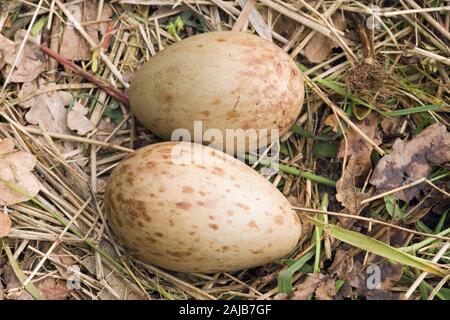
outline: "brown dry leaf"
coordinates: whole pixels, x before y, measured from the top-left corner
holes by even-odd
[[[349,127],[345,130],[347,139],[347,152],[345,152],[345,142],[342,138],[338,155],[339,159],[346,155],[351,157],[341,177],[337,182],[336,190],[337,190],[336,198],[349,213],[357,214],[360,208],[360,202],[368,197],[368,195],[361,193],[358,189],[364,182],[372,167],[371,154],[373,147],[370,145],[355,131]],[[364,120],[357,123],[358,127],[370,138],[378,145],[381,141],[377,129],[379,116],[372,112]],[[348,221],[346,218],[340,218],[341,222]]]
[[[71,295],[71,289],[67,285],[66,281],[59,280],[52,278],[47,278],[39,283],[37,287],[41,293],[42,293],[46,300],[67,300]]]
[[[93,123],[86,117],[88,110],[79,100],[74,105],[72,109],[68,112],[67,119],[67,124],[70,129],[76,131],[78,135],[82,136],[93,130],[95,127]]]
[[[68,59],[76,61],[81,60],[91,60],[92,54],[88,44],[75,28],[73,24],[69,20],[65,26],[59,52],[63,56]],[[86,1],[77,5],[68,5],[65,7],[70,11],[77,21],[86,22],[96,21],[97,10],[98,6],[97,1]],[[85,28],[86,31],[95,43],[99,43],[98,31],[102,34],[106,33],[106,23],[95,23],[88,24]],[[112,15],[112,8],[105,3],[100,19],[103,20],[109,19]]]
[[[339,121],[336,115],[335,114],[331,114],[327,116],[324,121],[324,125],[327,126],[331,127],[333,132],[339,132],[340,128]]]
[[[337,248],[332,264],[329,268],[328,270],[332,275],[336,275],[337,278],[342,279],[346,279],[350,273],[351,273],[354,268],[354,261],[348,250],[338,249]]]
[[[67,111],[65,106],[69,105],[72,99],[72,94],[64,91],[54,91],[38,95],[19,103],[20,106],[24,108],[29,108],[30,110],[25,116],[25,118],[29,123],[41,126],[45,131],[60,133],[68,133],[69,131],[66,124],[67,118]],[[24,84],[19,96],[23,98],[38,88],[35,84]]]
[[[382,158],[378,163],[369,182],[376,187],[379,194],[393,189],[422,178],[428,177],[431,172],[433,165],[442,165],[450,160],[450,135],[444,125],[437,124],[433,124],[414,137],[411,141],[407,142],[397,139],[390,154]],[[396,193],[398,199],[408,202],[426,187],[422,184]]]
[[[345,285],[340,291],[337,296],[351,298],[364,297],[369,300],[386,299],[398,299],[400,295],[392,294],[390,291],[403,275],[403,266],[400,264],[394,264],[379,256],[372,255],[368,262],[370,264],[363,265],[358,261],[354,261],[354,258],[349,255],[346,250],[338,249],[334,260],[328,271],[339,279],[346,281]],[[367,269],[369,265],[373,265],[379,268],[380,281],[379,285],[374,288],[368,286],[368,282],[373,285],[373,279],[369,278],[373,276],[374,272]],[[365,252],[360,255],[364,256]]]
[[[5,142],[3,139],[0,143],[0,170],[0,205],[10,205],[30,200],[32,198],[37,195],[41,188],[41,185],[39,181],[31,172],[36,164],[36,157],[28,152],[22,151],[14,151],[14,142]]]
[[[349,126],[345,131],[347,142],[347,151],[345,148],[346,145],[344,139],[342,139],[340,145],[338,153],[338,158],[342,158],[346,155],[351,156],[355,155],[358,159],[357,163],[362,167],[363,171],[361,175],[365,176],[372,166],[370,157],[373,147],[369,144],[354,130]],[[382,142],[377,128],[380,118],[380,116],[374,112],[371,112],[365,119],[356,123],[360,130],[365,133],[367,137],[371,139],[378,145]]]
[[[426,195],[422,198],[421,198],[419,203],[411,209],[403,219],[405,224],[410,224],[414,223],[431,212],[441,215],[445,212],[450,209],[450,198],[445,196],[443,193],[427,185],[424,188],[423,193]],[[450,184],[450,180],[448,177],[434,182],[434,183],[438,188],[448,191],[448,187]]]
[[[2,213],[0,213],[0,238],[7,236],[11,230],[12,224],[11,218],[7,215]]]
[[[290,299],[293,300],[307,300],[310,295],[313,294],[316,289],[317,285],[320,283],[324,276],[322,274],[316,273],[311,273],[309,274],[308,274],[304,282],[297,286]]]
[[[306,46],[304,52],[305,57],[312,63],[320,63],[326,60],[331,54],[333,49],[340,46],[336,42],[331,40],[327,37],[317,32],[311,39]],[[337,30],[344,31],[346,28],[346,21],[345,17],[341,14],[337,13],[338,14],[333,15],[332,20],[334,25]]]
[[[341,178],[337,181],[336,188],[336,199],[346,208],[349,213],[353,214],[357,214],[361,207],[360,202],[365,199],[369,197],[369,195],[360,192],[357,187],[357,178],[361,176],[364,168],[359,164],[357,163],[358,159],[356,156],[350,157],[350,159]],[[340,219],[341,221],[345,221],[347,219]]]
[[[97,139],[101,141],[105,141],[111,133],[115,131],[116,129],[116,125],[115,125],[109,120],[101,119],[97,126]],[[126,139],[127,138],[122,135],[118,136],[117,133],[109,142],[116,145],[121,145]],[[122,129],[126,128],[125,127],[124,125]]]
[[[37,78],[46,68],[45,57],[41,51],[37,42],[29,36],[27,43],[25,45],[20,58],[10,79],[11,82],[30,82]],[[20,45],[23,40],[27,30],[20,30],[16,32],[14,41],[12,41],[0,34],[0,69],[2,69],[3,78],[6,78],[10,72],[16,58]]]
[[[380,123],[381,128],[383,132],[384,133],[391,136],[397,134],[403,121],[402,118],[394,118],[384,117]]]
[[[331,300],[336,296],[336,292],[335,281],[333,278],[329,277],[328,276],[325,280],[319,283],[315,291],[315,299],[318,300]]]
[[[59,53],[64,57],[68,59],[77,61],[80,60],[90,60],[92,56],[87,43],[78,32],[75,28],[72,22],[68,20],[65,26],[61,42]],[[78,5],[67,5],[66,7],[77,21],[81,21],[83,15],[82,12],[82,4]]]
[[[310,295],[314,294],[316,300],[331,300],[336,294],[335,285],[335,281],[332,277],[319,273],[309,273],[306,278],[305,281],[298,286],[290,298],[292,300],[307,300]]]

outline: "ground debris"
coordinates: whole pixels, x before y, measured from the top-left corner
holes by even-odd
[[[26,98],[39,87],[33,83],[23,84],[22,90],[19,92],[19,96],[25,99],[18,104],[22,107],[30,110],[26,113],[25,118],[29,123],[39,126],[46,131],[58,133],[68,133],[69,131],[66,123],[67,119],[67,109],[64,107],[69,105],[72,99],[72,94],[65,91],[51,91]],[[41,80],[39,89],[45,89],[46,87]]]
[[[391,153],[380,160],[375,169],[369,182],[376,187],[378,193],[382,193],[402,186],[422,178],[428,177],[431,172],[433,165],[442,165],[450,160],[450,135],[445,126],[438,124],[433,124],[425,129],[408,142],[398,139],[394,143]],[[400,191],[395,194],[399,199],[408,202],[418,195],[425,187],[423,184]]]
[[[299,284],[292,294],[288,299],[293,300],[307,300],[310,296],[314,295],[316,300],[331,300],[336,294],[335,285],[335,281],[332,277],[319,273],[309,273],[303,283]]]
[[[72,22],[69,21],[65,26],[60,48],[59,53],[65,58],[76,61],[83,60],[92,60],[92,53],[87,42],[75,28]],[[106,32],[106,22],[96,23],[91,23],[96,20],[97,9],[98,5],[97,0],[93,0],[91,1],[86,1],[80,4],[67,5],[67,8],[76,20],[82,23],[89,23],[85,28],[87,33],[94,42],[95,43],[99,43],[99,32],[104,35]],[[112,11],[110,6],[107,3],[103,8],[100,18],[101,22],[108,19],[112,16]]]
[[[66,300],[70,298],[71,294],[71,290],[65,281],[52,278],[47,278],[40,282],[37,287],[39,290],[47,300]]]
[[[331,54],[333,49],[339,47],[338,43],[331,40],[326,36],[317,32],[311,39],[306,46],[304,50],[304,54],[307,59],[312,63],[320,63],[326,60]],[[337,13],[332,18],[334,26],[337,30],[344,31],[346,28],[346,20],[343,14]]]
[[[11,218],[7,215],[2,213],[0,213],[0,238],[7,236],[11,230],[12,224]]]
[[[77,101],[68,113],[67,118],[67,124],[70,129],[76,131],[78,135],[82,136],[92,131],[95,127],[94,125],[86,116],[89,110],[84,106],[82,102]]]
[[[41,188],[41,185],[39,181],[31,172],[36,164],[36,157],[28,152],[14,150],[14,141],[9,139],[0,140],[0,205],[10,205],[30,200],[32,198],[37,195]]]
[[[394,80],[391,74],[384,69],[378,62],[369,58],[365,59],[347,72],[345,80],[347,87],[351,93],[362,98],[367,101],[375,105],[384,109],[387,109],[386,103],[388,99],[392,97]]]
[[[32,81],[38,77],[40,73],[44,72],[46,68],[45,58],[39,47],[39,44],[33,39],[29,37],[27,42],[12,74],[10,80],[12,82],[19,82],[19,83]],[[6,79],[14,64],[20,45],[24,38],[26,30],[19,30],[15,35],[14,41],[11,41],[0,33],[0,68],[2,71],[3,77]]]
[[[341,177],[337,182],[336,189],[336,198],[348,212],[355,214],[361,209],[360,202],[370,196],[361,192],[360,188],[366,179],[366,177],[372,168],[371,155],[373,148],[355,131],[349,127],[345,131],[347,139],[347,145],[342,139],[337,157],[342,158],[346,156],[350,157],[346,167]],[[381,143],[377,127],[379,116],[374,113],[370,113],[364,120],[357,123],[358,127],[371,139],[378,145]]]

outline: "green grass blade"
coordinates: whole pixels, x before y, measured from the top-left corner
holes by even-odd
[[[388,116],[400,116],[429,111],[433,111],[436,110],[441,109],[444,107],[441,105],[437,105],[434,104],[430,105],[426,105],[418,107],[409,108],[405,109],[394,110],[392,111],[382,112],[383,115]]]
[[[431,244],[432,243],[438,241],[438,239],[430,237],[422,241],[406,247],[399,248],[399,250],[406,252],[413,252],[419,250],[424,247]],[[445,236],[449,234],[450,234],[450,228],[448,228],[444,230],[436,234],[436,235],[441,236]]]
[[[332,180],[325,177],[319,176],[307,171],[302,171],[296,168],[286,165],[279,163],[272,162],[264,159],[260,159],[259,163],[264,166],[276,168],[285,173],[303,177],[304,178],[318,183],[334,187],[336,186],[336,182]],[[251,161],[255,161],[259,159],[255,156],[247,154],[245,154],[245,159]]]
[[[392,247],[380,241],[356,232],[342,228],[338,226],[330,224],[326,224],[305,215],[305,217],[315,225],[320,227],[327,233],[339,240],[361,249],[378,255],[386,258],[392,261],[408,266],[433,274],[443,277],[448,273],[438,266],[428,261],[414,256]]]
[[[286,269],[280,272],[278,276],[278,289],[279,293],[284,293],[291,294],[292,292],[292,278],[295,273],[296,272],[302,268],[305,263],[311,259],[315,254],[315,252],[310,252],[308,253]]]

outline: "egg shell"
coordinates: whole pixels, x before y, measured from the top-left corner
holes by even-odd
[[[203,145],[184,142],[165,142],[151,145],[134,152],[115,168],[106,189],[105,206],[109,224],[113,232],[122,243],[133,251],[142,260],[170,270],[194,273],[207,273],[233,271],[262,265],[286,256],[294,249],[301,235],[301,225],[298,217],[285,197],[265,178],[242,162],[222,152]]]
[[[270,130],[278,130],[278,136],[283,135],[294,124],[300,113],[304,98],[304,85],[297,65],[280,47],[257,36],[246,33],[225,31],[227,32],[210,32],[190,37],[169,46],[145,63],[132,79],[129,94],[131,109],[139,121],[155,134],[166,140],[172,140],[172,133],[177,129],[186,129],[190,134],[191,140],[200,143],[211,143],[217,149],[228,152],[225,147],[228,139],[234,139],[235,151],[248,151],[270,144],[276,137]],[[243,144],[238,144],[237,138],[225,132],[228,129],[254,130],[267,129],[268,133],[261,139],[257,141],[255,147],[249,146],[250,134],[245,133],[240,135],[248,138]],[[213,139],[204,132],[209,129],[218,129],[224,139]],[[194,121],[201,121],[202,132],[195,137]]]

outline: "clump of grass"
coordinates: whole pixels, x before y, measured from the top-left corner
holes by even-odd
[[[33,201],[2,208],[14,221],[13,231],[0,242],[0,262],[10,265],[21,286],[35,299],[42,298],[36,282],[43,278],[66,279],[72,263],[79,265],[87,256],[95,262],[92,270],[82,266],[81,289],[69,293],[72,299],[100,299],[106,291],[115,297],[118,291],[108,283],[108,272],[114,272],[122,288],[131,289],[148,299],[272,299],[279,293],[293,293],[303,282],[307,273],[330,273],[327,267],[333,260],[338,249],[346,248],[351,257],[362,257],[366,260],[374,254],[404,264],[404,272],[397,290],[410,299],[450,299],[448,284],[448,238],[450,231],[447,211],[430,212],[418,221],[409,224],[402,216],[421,209],[420,203],[402,203],[391,197],[371,201],[359,215],[340,212],[341,216],[332,213],[341,209],[334,195],[336,182],[342,174],[342,159],[336,159],[337,148],[345,139],[345,129],[359,121],[371,110],[397,122],[399,130],[392,137],[412,137],[429,124],[438,122],[449,126],[448,49],[449,34],[442,26],[447,10],[445,1],[434,1],[432,7],[417,8],[417,1],[392,2],[381,22],[379,29],[368,30],[365,23],[371,16],[370,8],[359,2],[322,2],[317,6],[302,0],[301,13],[290,4],[263,0],[256,5],[259,12],[270,10],[271,24],[262,17],[243,24],[245,31],[268,36],[294,58],[305,75],[307,92],[304,111],[289,133],[282,140],[282,156],[280,165],[260,160],[260,167],[275,166],[278,170],[271,179],[296,206],[313,210],[317,219],[304,218],[302,242],[291,256],[281,262],[235,273],[209,275],[172,273],[138,261],[109,234],[103,211],[103,183],[120,160],[138,147],[158,141],[152,134],[140,126],[130,114],[120,93],[115,99],[111,94],[126,92],[124,75],[136,71],[145,61],[172,44],[197,33],[231,29],[243,13],[242,7],[228,1],[223,2],[186,0],[173,7],[173,2],[153,6],[112,3],[113,18],[106,22],[113,31],[109,41],[102,42],[102,50],[93,46],[93,60],[76,64],[83,71],[95,69],[97,76],[113,90],[105,91],[89,83],[80,83],[80,78],[57,64],[41,77],[61,90],[77,90],[78,98],[90,98],[90,118],[96,125],[106,120],[114,128],[107,132],[99,127],[87,137],[49,132],[26,126],[25,111],[17,106],[17,94],[21,84],[7,84],[1,98],[0,138],[13,137],[17,146],[34,154],[39,161],[35,171],[44,188]],[[36,11],[37,0],[25,2],[0,1],[0,32],[11,39],[19,28],[27,28],[46,45],[56,44],[70,16],[58,4],[51,10],[51,1],[43,1],[43,10]],[[301,54],[314,34],[326,35],[342,46],[323,62],[313,65]],[[331,12],[342,13],[348,21],[348,31],[356,30],[360,36],[358,40],[335,30],[329,22]],[[398,249],[380,241],[385,233],[398,229],[409,235]],[[324,121],[329,114],[336,114],[341,119],[339,132],[331,133],[325,128]],[[376,151],[381,155],[390,150],[395,139],[387,134]],[[74,144],[73,152],[62,153],[58,147],[61,141]],[[446,165],[435,171],[446,179],[449,171]],[[106,1],[98,1],[96,18]],[[346,282],[338,278],[335,288],[340,289]],[[278,25],[287,21],[296,27],[288,28]],[[19,291],[23,288],[7,288],[6,293]],[[356,108],[363,110],[363,117],[355,113]],[[282,35],[275,30],[292,30]],[[28,25],[36,13],[34,26]],[[364,190],[373,192],[367,183]],[[49,30],[45,25],[53,20]],[[372,157],[374,165],[379,157]],[[339,218],[347,219],[345,225]]]

